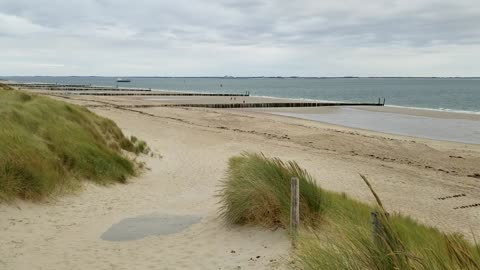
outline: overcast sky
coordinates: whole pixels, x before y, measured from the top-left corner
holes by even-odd
[[[466,0],[286,0],[167,0],[0,0],[0,75],[113,75],[186,76],[210,76],[214,75],[253,76],[261,75],[270,76],[342,76],[346,75],[367,76],[480,76],[480,0]]]

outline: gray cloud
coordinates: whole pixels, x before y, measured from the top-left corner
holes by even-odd
[[[120,0],[74,0],[66,1],[44,0],[0,0],[0,56],[6,64],[0,65],[0,74],[60,74],[93,74],[104,75],[125,74],[148,75],[320,75],[417,75],[422,76],[439,75],[456,75],[471,76],[480,74],[480,68],[473,64],[480,56],[480,5],[479,1],[402,0],[343,1],[229,0],[211,1],[189,0],[165,1],[143,0],[132,1]]]

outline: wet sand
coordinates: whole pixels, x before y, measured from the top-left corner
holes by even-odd
[[[412,114],[408,114],[363,110],[347,107],[345,108],[339,108],[328,113],[303,113],[281,112],[274,112],[273,114],[304,119],[323,122],[350,127],[414,137],[433,139],[475,144],[480,144],[480,121],[472,120],[446,118],[438,117],[420,116]]]
[[[432,118],[449,119],[460,119],[467,120],[480,121],[480,114],[457,112],[434,110],[420,109],[401,107],[394,107],[388,105],[384,106],[356,106],[351,108],[372,112],[393,113],[407,115],[428,117]],[[279,108],[253,109],[259,112],[276,113],[288,113],[311,114],[319,114],[335,112],[340,107],[315,107],[311,108]]]

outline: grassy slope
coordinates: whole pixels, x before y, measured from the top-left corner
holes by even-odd
[[[139,152],[146,149],[144,143],[135,139],[134,143],[125,137],[113,121],[100,117],[89,111],[85,108],[44,97],[10,89],[0,84],[0,200],[8,200],[17,197],[34,200],[42,198],[62,189],[70,189],[77,186],[81,180],[86,179],[103,184],[118,182],[125,182],[127,177],[135,173],[135,164],[129,159],[122,156],[121,149],[133,152]]]
[[[239,157],[233,157],[230,161],[226,179],[223,181],[219,194],[221,201],[221,214],[228,222],[236,224],[257,224],[269,227],[288,227],[289,205],[289,182],[292,175],[301,179],[300,199],[302,228],[295,253],[296,265],[306,269],[480,269],[480,251],[478,246],[473,246],[457,235],[447,235],[433,228],[417,223],[409,217],[393,214],[387,219],[379,215],[384,228],[374,241],[372,235],[370,213],[374,210],[384,213],[380,206],[374,207],[351,199],[344,195],[326,191],[315,185],[312,177],[294,162],[286,163],[255,154],[245,154]]]

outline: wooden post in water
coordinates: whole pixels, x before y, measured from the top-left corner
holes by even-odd
[[[293,240],[292,243],[294,247],[296,246],[296,242],[298,234],[299,218],[299,179],[296,177],[292,177],[291,180],[291,193],[290,224],[290,228]]]

